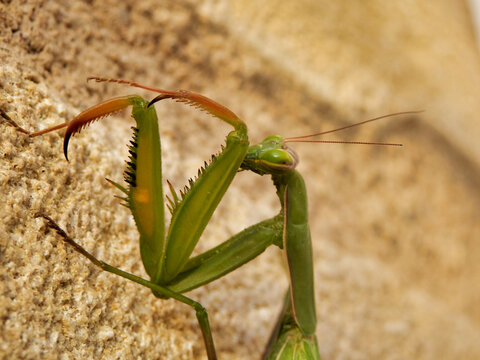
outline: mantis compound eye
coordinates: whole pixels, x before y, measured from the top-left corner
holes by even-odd
[[[265,152],[260,156],[260,160],[264,163],[265,166],[270,168],[273,170],[290,170],[294,168],[297,164],[297,159],[294,152],[288,148],[283,149],[272,149]]]

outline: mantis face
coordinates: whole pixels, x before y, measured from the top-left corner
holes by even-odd
[[[261,143],[249,147],[241,167],[242,170],[249,170],[257,173],[261,175],[270,174],[275,175],[284,173],[293,170],[299,162],[298,157],[294,150],[290,148],[286,145],[283,137],[279,136],[271,136],[266,138]]]

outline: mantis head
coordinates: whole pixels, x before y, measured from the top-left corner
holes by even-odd
[[[249,147],[244,160],[241,166],[241,170],[249,170],[257,173],[261,175],[270,174],[280,174],[294,169],[298,163],[298,157],[294,150],[287,146],[283,137],[279,136],[269,136],[260,143]]]

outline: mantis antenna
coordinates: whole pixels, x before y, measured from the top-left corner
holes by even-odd
[[[382,119],[399,115],[416,114],[423,112],[425,110],[421,110],[417,111],[410,111],[393,113],[373,118],[349,125],[338,128],[317,133],[309,135],[292,137],[288,137],[284,138],[286,143],[290,142],[293,143],[298,143],[302,142],[307,143],[334,143],[345,144],[368,145],[398,146],[403,146],[403,144],[395,143],[372,142],[354,141],[328,140],[302,140],[304,139],[327,134],[344,130]]]

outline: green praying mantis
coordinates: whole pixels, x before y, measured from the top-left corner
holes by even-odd
[[[287,142],[310,142],[306,138],[344,129],[380,119],[384,116],[333,130],[307,136],[287,138],[271,136],[250,147],[245,123],[229,109],[204,96],[186,91],[170,91],[148,87],[129,81],[94,77],[88,79],[121,83],[151,91],[159,94],[150,102],[137,95],[124,96],[105,101],[82,112],[71,121],[43,130],[31,133],[17,126],[19,130],[33,137],[66,127],[64,142],[64,155],[68,161],[68,145],[71,137],[94,121],[131,106],[133,118],[136,122],[129,151],[130,155],[125,175],[126,187],[108,179],[106,180],[123,193],[122,203],[131,210],[140,236],[140,251],[143,264],[150,280],[128,273],[99,260],[77,243],[45,213],[35,215],[45,219],[48,227],[56,230],[63,240],[101,269],[123,277],[151,289],[155,296],[162,299],[173,298],[192,307],[195,311],[205,344],[208,360],[217,359],[207,312],[203,305],[182,294],[226,275],[256,257],[271,245],[276,245],[285,251],[290,286],[285,297],[282,310],[263,355],[263,359],[320,359],[315,333],[316,323],[312,250],[308,218],[307,195],[303,178],[295,169],[299,156],[287,146]],[[153,104],[167,98],[196,107],[231,125],[234,129],[227,136],[221,152],[199,169],[197,177],[189,180],[189,185],[178,194],[169,182],[170,196],[166,196],[168,208],[172,216],[169,228],[165,228],[164,218],[165,212],[162,184],[162,157],[157,115]],[[197,256],[190,257],[206,226],[237,172],[242,170],[255,172],[260,175],[271,175],[281,206],[278,215],[249,227],[217,246]],[[314,142],[345,143],[350,142],[325,140]],[[367,143],[381,145],[401,145],[382,143]],[[416,112],[404,112],[389,115],[408,114]]]

